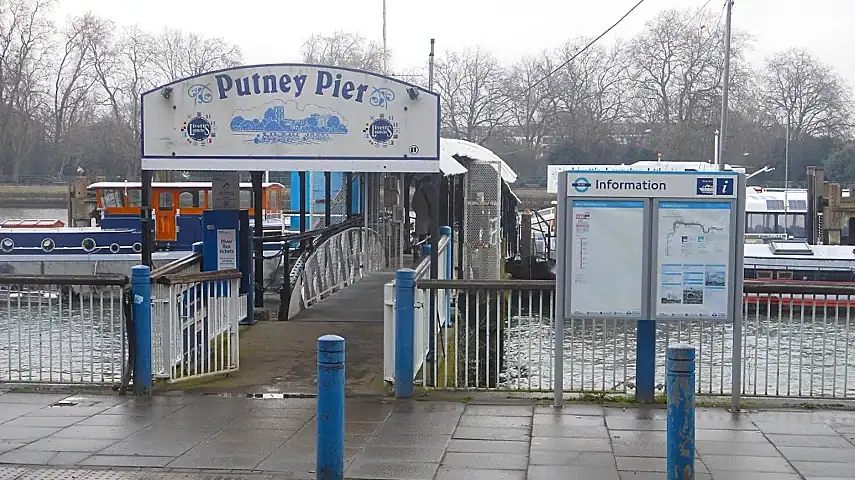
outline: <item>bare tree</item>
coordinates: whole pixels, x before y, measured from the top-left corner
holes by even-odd
[[[599,142],[613,132],[614,125],[627,117],[628,73],[628,63],[623,46],[619,44],[610,50],[596,45],[583,51],[583,47],[589,43],[589,39],[579,38],[564,44],[556,51],[556,63],[567,65],[555,73],[559,87],[555,94],[557,104],[553,135],[564,138],[573,139],[578,145],[587,148]]]
[[[62,48],[57,59],[52,88],[52,107],[51,112],[53,119],[51,131],[54,150],[60,174],[71,157],[63,152],[63,147],[69,127],[79,121],[91,120],[96,102],[94,88],[97,83],[94,67],[95,62],[92,53],[92,48],[109,30],[111,24],[89,13],[71,20],[60,34]]]
[[[127,177],[132,178],[136,176],[139,170],[139,147],[141,129],[140,120],[140,96],[147,89],[153,87],[152,37],[135,25],[125,29],[117,39],[112,28],[100,37],[92,37],[91,52],[98,83],[103,91],[115,125],[112,129],[119,133],[113,142],[120,144],[118,159],[125,165]]]
[[[158,84],[166,83],[180,79],[202,74],[214,70],[238,66],[242,60],[242,54],[240,48],[218,37],[206,38],[192,33],[186,34],[180,30],[174,29],[164,29],[160,34],[153,38],[153,50],[154,54],[151,58],[154,66]]]
[[[635,87],[636,115],[642,121],[656,124],[672,156],[695,157],[701,153],[697,148],[699,135],[705,135],[709,125],[717,123],[722,88],[724,55],[722,47],[724,33],[719,12],[706,11],[697,16],[694,10],[667,10],[646,24],[643,32],[631,42],[632,76]],[[731,58],[732,88],[738,89],[746,68],[742,56],[747,40],[746,36],[737,31],[733,35]]]
[[[550,122],[554,121],[557,105],[559,83],[557,77],[548,75],[555,69],[554,61],[548,52],[543,52],[536,56],[527,56],[512,66],[506,78],[506,89],[508,97],[508,116],[507,135],[518,140],[517,143],[526,149],[537,151],[542,147],[544,140],[551,130]]]
[[[773,118],[783,127],[789,125],[791,138],[801,138],[807,136],[834,136],[846,132],[851,125],[849,88],[845,83],[830,67],[803,50],[791,49],[772,56],[766,61],[765,70],[760,83],[760,90],[764,104],[769,114]]]
[[[304,62],[312,64],[328,65],[360,69],[375,72],[387,73],[386,66],[389,59],[388,52],[383,51],[382,45],[369,41],[360,35],[341,31],[336,31],[329,35],[315,34],[308,38],[303,44],[301,50],[301,55]]]
[[[435,63],[435,87],[440,95],[442,115],[442,127],[446,135],[481,144],[488,140],[499,126],[503,125],[507,117],[509,105],[505,89],[505,72],[496,59],[490,54],[480,48],[458,52],[448,52],[442,60]]]

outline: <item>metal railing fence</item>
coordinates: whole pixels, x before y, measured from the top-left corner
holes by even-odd
[[[239,293],[241,273],[237,270],[199,272],[201,255],[196,253],[156,270],[152,274],[152,372],[155,377],[166,379],[173,382],[233,371],[239,369],[239,323],[247,314],[246,296]]]
[[[745,281],[742,322],[742,394],[748,396],[855,398],[855,317],[855,286],[835,284]],[[436,320],[436,360],[428,387],[452,389],[490,389],[551,392],[554,366],[554,323],[555,281],[496,281],[419,279],[415,291],[451,291],[453,313],[448,321]],[[630,394],[635,390],[636,321],[575,318],[566,321],[564,347],[564,383],[566,392]],[[697,348],[696,388],[699,394],[728,396],[731,392],[733,324],[706,320],[677,320],[657,323],[656,348],[656,388],[664,390],[666,346],[676,342],[690,343]]]
[[[13,383],[114,385],[122,383],[126,378],[128,348],[127,339],[127,328],[129,320],[129,277],[122,275],[8,275],[0,275],[0,382]]]

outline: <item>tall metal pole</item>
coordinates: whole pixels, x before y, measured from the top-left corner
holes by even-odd
[[[725,29],[725,34],[723,80],[722,105],[721,115],[720,144],[717,162],[719,170],[724,170],[724,157],[727,150],[727,140],[728,136],[727,129],[729,92],[730,82],[731,33],[732,15],[733,0],[727,0],[727,5]]]
[[[788,195],[787,190],[789,185],[788,181],[789,165],[789,152],[790,130],[790,116],[788,111],[787,114],[786,134],[785,145],[785,172],[784,170],[785,181],[784,190],[785,188],[784,196],[784,200],[785,214],[788,210]]]
[[[719,130],[715,130],[714,137],[714,163],[716,167],[720,170],[720,158],[719,154],[720,150],[720,134]]]
[[[388,69],[387,62],[388,58],[387,41],[387,23],[386,19],[387,17],[386,0],[382,0],[382,31],[383,53],[383,73],[388,75]]]
[[[152,256],[153,258],[154,241],[153,228],[155,228],[155,223],[153,217],[153,211],[152,207],[153,203],[152,192],[153,170],[141,170],[141,207],[140,211],[142,248],[141,251],[141,264],[146,266],[153,267]]]
[[[434,75],[435,39],[431,37],[430,44],[429,64],[428,83],[428,90],[433,92]]]

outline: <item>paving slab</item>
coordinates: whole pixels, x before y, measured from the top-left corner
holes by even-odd
[[[86,396],[66,397],[17,394],[10,397],[0,394],[0,441],[0,479],[47,478],[217,478],[314,479],[317,450],[315,399],[298,398],[258,399],[242,397],[186,395],[179,398],[134,398]],[[546,406],[469,404],[437,401],[396,401],[380,397],[347,399],[344,453],[347,479],[529,479],[642,480],[662,477],[666,468],[667,438],[663,408],[608,407],[570,404],[567,411]],[[696,478],[711,480],[769,480],[855,478],[854,412],[817,412],[789,411],[730,413],[724,410],[704,409],[695,413],[705,427],[696,429]]]

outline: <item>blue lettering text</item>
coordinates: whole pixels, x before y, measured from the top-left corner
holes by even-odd
[[[293,92],[295,98],[300,97],[307,82],[309,75],[303,74],[293,76],[286,74],[278,75],[255,73],[248,76],[238,77],[233,77],[225,73],[215,75],[219,100],[225,100],[235,93],[239,96],[247,96],[265,94],[288,93]],[[335,74],[324,70],[318,70],[314,93],[319,96],[323,96],[328,93],[333,97],[363,103],[369,85],[356,82],[346,79],[342,73]]]

